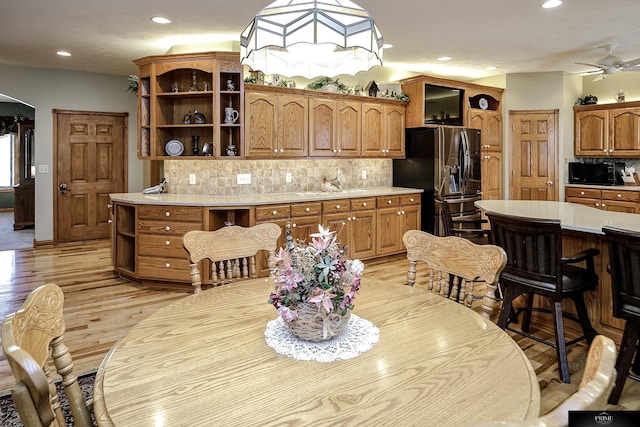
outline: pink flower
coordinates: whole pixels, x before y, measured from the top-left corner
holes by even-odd
[[[294,310],[289,309],[291,308],[284,306],[280,306],[277,310],[279,314],[285,321],[290,322],[296,320],[298,317],[297,312]]]
[[[294,271],[292,267],[287,267],[283,274],[276,278],[276,282],[283,284],[282,289],[290,291],[298,286],[296,285],[303,280],[302,276],[298,273]]]
[[[319,309],[324,307],[326,313],[330,313],[333,309],[333,303],[332,299],[338,295],[331,293],[330,289],[327,289],[322,292],[320,292],[308,299],[308,303],[314,303]]]
[[[317,252],[321,252],[327,248],[331,242],[331,240],[320,237],[313,237],[312,240],[311,245]]]
[[[350,271],[354,276],[359,277],[362,275],[364,268],[364,264],[358,259],[356,259],[351,262]]]
[[[283,267],[289,267],[291,262],[291,258],[289,252],[285,250],[285,249],[281,247],[277,253],[275,253],[274,257],[274,261],[279,264]]]

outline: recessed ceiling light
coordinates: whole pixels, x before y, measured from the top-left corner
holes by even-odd
[[[57,55],[62,56],[68,57],[72,54],[66,51],[59,51],[55,53],[57,53]]]
[[[490,71],[496,70],[498,68],[494,66],[488,66],[490,67],[486,67],[485,70]]]
[[[554,8],[559,6],[564,2],[561,0],[546,0],[545,2],[541,4],[541,7],[544,8]]]
[[[384,48],[382,49],[386,49],[394,47],[393,46],[393,44],[389,43],[384,43],[382,47]]]
[[[156,23],[161,24],[167,24],[171,23],[171,20],[167,18],[158,16],[156,17],[152,17],[151,20]]]
[[[452,59],[451,57],[447,56],[443,56],[436,59],[439,61],[448,61]]]

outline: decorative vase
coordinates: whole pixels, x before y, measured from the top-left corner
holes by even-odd
[[[292,334],[302,340],[317,342],[328,340],[342,333],[347,325],[351,314],[350,310],[343,316],[338,313],[330,313],[327,315],[319,312],[318,308],[315,304],[307,303],[299,303],[296,307],[296,311],[298,315],[298,319],[290,322],[285,322]]]

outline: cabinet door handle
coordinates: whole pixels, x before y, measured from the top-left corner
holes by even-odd
[[[166,246],[169,246],[171,242],[168,240],[166,240],[165,243]]]
[[[114,220],[110,219],[109,218],[108,223],[112,223],[113,221]]]
[[[357,219],[355,218],[357,217],[353,216],[350,218],[354,221]]]
[[[108,203],[107,206],[108,209],[111,209],[113,205],[110,203]]]
[[[283,153],[284,149],[283,151],[283,148],[280,148],[279,152],[282,153]]]
[[[601,205],[602,208],[605,208],[606,206],[603,202]]]
[[[296,228],[297,226],[296,222],[295,224],[294,222],[291,226],[293,227],[291,228]]]
[[[401,211],[397,211],[397,215],[400,215],[398,216],[402,215],[402,212]]]

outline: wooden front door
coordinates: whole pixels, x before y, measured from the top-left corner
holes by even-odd
[[[510,111],[512,170],[510,189],[510,198],[516,200],[535,200],[558,201],[558,175],[557,171],[558,141],[558,110],[537,110],[535,111]]]
[[[125,192],[126,186],[126,169],[127,113],[109,113],[54,110],[55,162],[56,166],[54,180],[56,184],[54,202],[54,234],[56,243],[72,242],[110,238],[109,212],[109,193]]]

